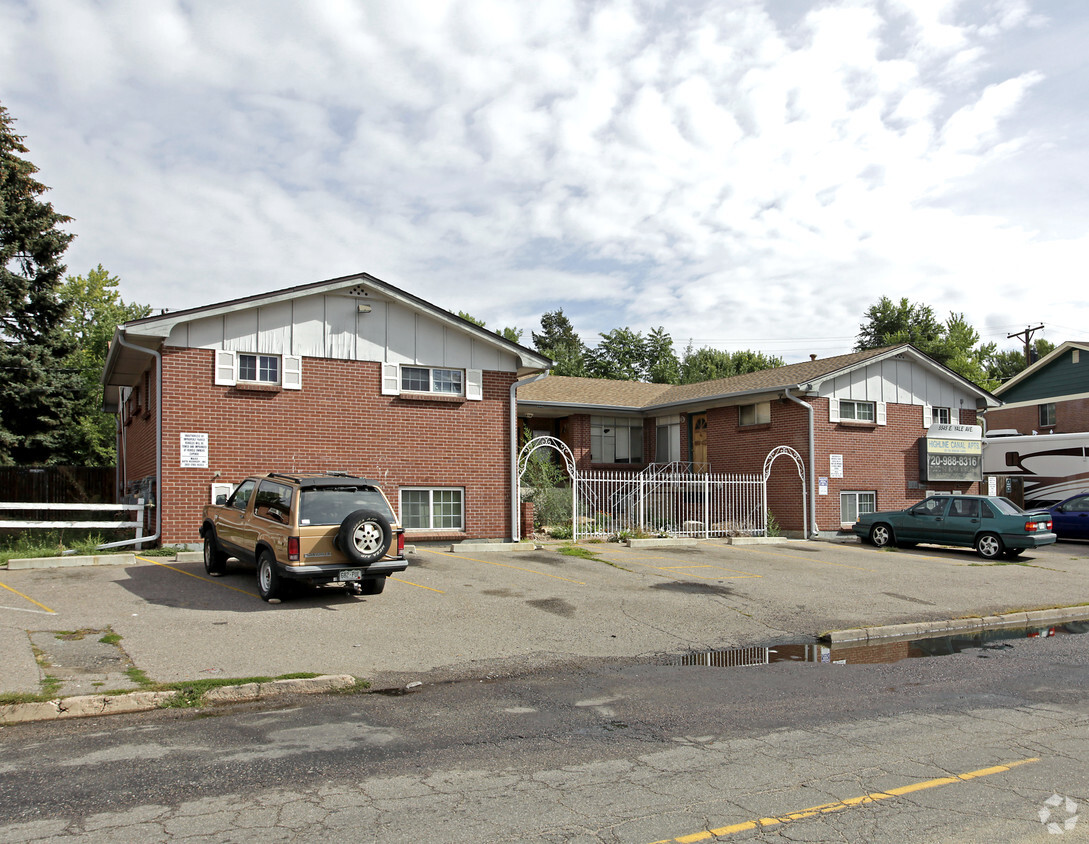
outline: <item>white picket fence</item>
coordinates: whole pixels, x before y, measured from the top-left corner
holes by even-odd
[[[766,483],[763,474],[694,474],[679,472],[633,474],[619,471],[578,472],[575,482],[575,539],[584,536],[608,536],[624,532],[699,537],[730,536],[766,536]]]

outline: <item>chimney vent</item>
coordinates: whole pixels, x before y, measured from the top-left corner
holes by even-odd
[[[813,361],[817,360],[817,354],[815,354],[811,353],[810,356],[811,361]]]

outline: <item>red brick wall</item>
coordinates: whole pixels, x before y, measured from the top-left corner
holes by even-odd
[[[1089,397],[1056,402],[1055,425],[1046,427],[1039,425],[1039,405],[1010,408],[995,408],[988,410],[986,416],[988,430],[1015,429],[1022,435],[1028,435],[1035,431],[1041,434],[1048,433],[1073,433],[1089,431]]]
[[[813,398],[816,476],[828,478],[828,494],[808,503],[815,508],[818,528],[826,532],[840,531],[840,491],[876,492],[877,509],[900,509],[924,498],[931,491],[980,491],[977,483],[919,482],[918,440],[926,434],[920,405],[886,405],[886,425],[828,422],[828,400]],[[813,486],[808,441],[808,411],[794,402],[771,401],[770,423],[742,427],[737,406],[713,408],[706,411],[708,423],[708,455],[712,472],[762,474],[767,455],[777,446],[791,446],[802,458],[806,478],[805,494],[808,501]],[[785,454],[773,462],[768,483],[768,507],[781,528],[788,531],[803,531],[802,484],[795,461]],[[590,415],[574,415],[559,421],[556,434],[572,448],[580,472],[598,468],[638,471],[644,467],[630,464],[600,465],[590,463]],[[644,430],[646,460],[653,461],[654,419],[646,419]],[[830,478],[830,454],[843,455],[844,478]],[[690,413],[682,421],[682,454],[688,459]],[[975,410],[961,410],[960,424],[976,424]]]
[[[979,483],[919,482],[918,440],[927,433],[921,422],[921,406],[887,403],[887,424],[874,426],[828,422],[828,400],[820,399],[814,402],[817,416],[816,431],[817,477],[829,477],[828,496],[818,496],[816,512],[820,530],[827,531],[840,529],[840,491],[876,491],[877,510],[901,509],[923,499],[930,492],[979,492]],[[829,454],[842,454],[844,461],[844,478],[830,478]],[[976,424],[975,410],[960,411],[960,425]],[[912,481],[917,488],[908,488]]]
[[[273,471],[343,471],[376,479],[397,511],[401,486],[464,487],[465,532],[409,532],[409,540],[511,537],[510,518],[509,388],[515,379],[514,373],[483,372],[483,401],[420,399],[380,395],[381,371],[380,363],[304,357],[301,389],[266,392],[213,385],[213,350],[166,347],[163,351],[163,478],[161,495],[163,543],[198,542],[201,509],[209,500],[212,481],[237,483],[246,476]],[[180,436],[182,432],[209,434],[209,468],[180,468]],[[136,466],[154,460],[154,445],[142,440],[139,452],[129,443],[129,478]]]

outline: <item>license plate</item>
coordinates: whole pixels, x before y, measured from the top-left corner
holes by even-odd
[[[362,580],[362,571],[357,569],[358,570],[344,570],[337,573],[337,582],[352,582]]]

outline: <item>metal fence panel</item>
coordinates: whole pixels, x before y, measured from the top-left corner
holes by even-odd
[[[766,481],[762,475],[690,474],[680,472],[630,473],[615,471],[596,471],[577,474],[576,523],[578,536],[607,536],[623,532],[702,537],[739,535],[766,536]]]

